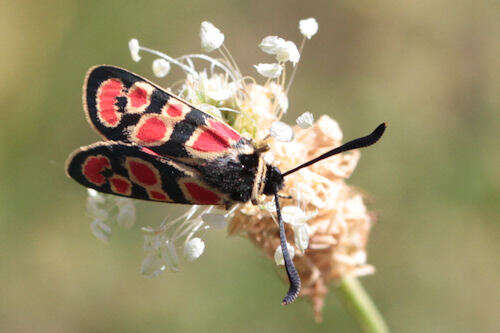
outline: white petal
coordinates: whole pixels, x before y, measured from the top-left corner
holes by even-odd
[[[277,48],[276,57],[278,61],[283,62],[289,61],[293,63],[294,65],[298,62],[300,58],[300,54],[295,44],[296,43],[294,43],[290,41],[286,41],[284,44]]]
[[[206,93],[207,97],[213,100],[218,101],[223,101],[231,97],[233,93],[230,89],[221,89],[223,88],[216,90],[210,90],[206,91]]]
[[[293,130],[290,126],[280,121],[276,121],[272,123],[270,130],[270,135],[277,139],[279,141],[285,142],[289,142],[293,140],[294,135]]]
[[[314,119],[313,115],[309,112],[304,112],[306,113],[301,114],[296,120],[297,125],[302,128],[305,129],[310,127],[313,125]]]
[[[102,241],[107,242],[109,242],[109,237],[111,234],[111,228],[106,224],[99,220],[94,220],[90,225],[91,230],[94,236]]]
[[[184,247],[184,255],[189,261],[193,261],[197,259],[203,254],[205,247],[205,243],[201,239],[196,237],[192,239],[187,242],[186,243]]]
[[[365,251],[359,250],[361,251],[358,251],[352,255],[353,259],[358,265],[365,264],[367,260],[367,256]]]
[[[168,269],[172,271],[179,271],[179,260],[174,242],[170,241],[168,241],[166,245],[166,247],[161,248],[162,257],[164,260],[166,264]]]
[[[109,215],[107,210],[101,207],[102,202],[101,202],[99,198],[89,196],[87,199],[87,204],[86,206],[87,212],[92,218],[97,219],[103,221],[107,220]]]
[[[117,222],[121,227],[128,228],[126,229],[131,228],[134,224],[136,219],[135,208],[134,204],[127,204],[129,205],[125,205],[119,206],[119,211],[117,217]]]
[[[278,246],[275,252],[274,257],[275,263],[278,265],[285,265],[284,259],[281,246],[282,245]],[[292,247],[287,241],[287,247],[289,254],[292,260],[294,258],[295,252],[293,245]]]
[[[264,203],[261,207],[263,209],[267,210],[269,212],[276,212],[276,205],[274,199],[273,197],[273,199]]]
[[[166,76],[170,71],[171,66],[169,62],[162,58],[159,58],[154,60],[152,64],[152,68],[153,72],[156,76],[161,78]]]
[[[282,86],[274,82],[270,82],[269,87],[270,91],[273,93],[278,102],[278,104],[281,110],[286,113],[287,109],[288,111],[289,103],[288,98]]]
[[[143,260],[141,264],[141,274],[142,274],[149,277],[154,277],[158,275],[167,268],[164,262],[160,256],[156,253],[151,253],[146,256]]]
[[[130,53],[132,58],[135,62],[139,62],[141,58],[139,54],[140,47],[137,39],[131,39],[128,44]]]
[[[87,191],[88,196],[92,198],[96,201],[102,203],[104,203],[105,199],[104,195],[100,193],[93,189],[88,188]]]
[[[310,228],[308,224],[305,223],[294,227],[294,238],[296,246],[303,252],[307,249],[309,242],[309,233]]]
[[[224,34],[210,22],[205,21],[201,23],[200,33],[201,43],[201,48],[207,52],[210,52],[219,48],[223,44],[224,40]]]
[[[258,73],[265,77],[270,78],[275,78],[280,76],[282,72],[282,68],[283,69],[281,65],[277,63],[267,64],[269,63],[259,63],[258,65],[254,65]]]
[[[226,218],[224,214],[214,213],[209,213],[201,215],[201,218],[206,224],[215,229],[222,229],[226,227],[227,223]]]
[[[268,36],[263,39],[259,45],[260,49],[266,53],[271,54],[276,54],[278,49],[284,45],[285,44],[285,40],[277,36]]]
[[[315,18],[310,18],[306,19],[300,20],[299,25],[299,29],[302,35],[303,35],[309,39],[311,39],[311,37],[317,33],[318,29],[318,24]]]
[[[306,220],[306,215],[304,211],[297,206],[286,206],[281,208],[281,210],[283,221],[291,225],[299,225],[303,224]]]

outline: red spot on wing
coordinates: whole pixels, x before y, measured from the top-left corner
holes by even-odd
[[[135,108],[138,108],[144,105],[148,104],[148,92],[144,89],[140,87],[136,87],[130,91],[128,95],[130,99],[131,106]]]
[[[117,193],[125,195],[130,195],[131,191],[131,185],[129,181],[121,177],[116,176],[109,179],[111,183],[113,190]]]
[[[209,128],[217,135],[224,138],[237,141],[241,138],[239,134],[230,127],[223,123],[219,121],[210,119],[208,122],[209,122]]]
[[[196,150],[208,152],[218,152],[226,150],[229,146],[228,142],[222,138],[215,135],[213,132],[205,130],[201,132],[196,140],[192,146]]]
[[[196,203],[201,204],[219,204],[220,202],[220,198],[218,195],[211,191],[195,183],[194,183],[189,182],[184,184],[189,193]]]
[[[104,176],[100,173],[106,168],[110,168],[110,164],[109,159],[103,156],[89,156],[84,163],[82,170],[83,175],[91,182],[99,186],[104,184],[106,180]]]
[[[182,115],[182,111],[183,107],[181,104],[169,104],[168,108],[166,111],[169,116],[174,117],[178,117]]]
[[[117,99],[118,96],[122,96],[123,85],[121,81],[117,79],[110,79],[102,83],[98,90],[96,98],[97,102],[97,109],[98,115],[100,119],[104,125],[113,127],[117,126],[120,120],[121,116],[116,105]]]
[[[156,191],[153,190],[149,192],[150,197],[155,200],[165,201],[167,200],[167,196],[163,193]]]
[[[167,127],[165,123],[160,119],[156,117],[151,117],[145,121],[137,131],[136,138],[140,140],[144,143],[154,143],[160,141],[164,138],[167,131]]]
[[[201,151],[210,152],[218,152],[223,151],[230,147],[231,141],[236,141],[240,139],[240,135],[228,126],[217,120],[209,119],[207,129],[201,132],[194,143],[192,147],[197,150]]]
[[[157,183],[157,179],[155,174],[153,170],[147,165],[146,164],[135,161],[130,161],[129,163],[129,167],[131,172],[138,182],[144,185],[149,186],[155,185]]]

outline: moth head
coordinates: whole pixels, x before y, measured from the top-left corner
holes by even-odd
[[[284,181],[283,176],[280,170],[276,167],[272,165],[268,164],[267,163],[267,168],[265,177],[264,184],[263,194],[268,195],[274,194],[275,193],[282,189],[284,185]]]

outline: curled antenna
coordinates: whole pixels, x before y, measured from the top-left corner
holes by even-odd
[[[292,303],[297,297],[300,291],[301,287],[301,281],[298,273],[288,252],[286,236],[284,227],[284,223],[282,218],[281,211],[279,203],[279,196],[276,190],[274,194],[276,206],[277,216],[279,224],[279,228],[280,240],[283,257],[285,262],[285,266],[290,285],[289,289],[286,295],[282,301],[282,305],[286,305]]]
[[[366,136],[352,140],[317,157],[284,173],[281,175],[284,177],[297,171],[303,168],[311,165],[324,159],[337,154],[347,151],[360,148],[366,147],[372,145],[378,141],[383,134],[385,130],[387,125],[386,123],[382,123],[370,134]]]

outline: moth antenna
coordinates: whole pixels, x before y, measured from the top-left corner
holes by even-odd
[[[383,134],[387,126],[387,123],[382,123],[370,134],[366,136],[352,140],[317,157],[286,172],[281,175],[284,177],[293,173],[303,168],[311,165],[322,160],[337,154],[347,151],[360,148],[366,147],[372,145],[378,141]]]
[[[286,236],[284,227],[284,223],[281,215],[281,211],[279,203],[279,195],[276,190],[274,194],[276,206],[277,216],[279,224],[279,228],[280,240],[283,257],[285,262],[285,266],[290,285],[289,289],[286,295],[282,301],[282,305],[286,305],[291,303],[295,301],[300,291],[301,287],[301,282],[300,277],[298,273],[288,252]]]

